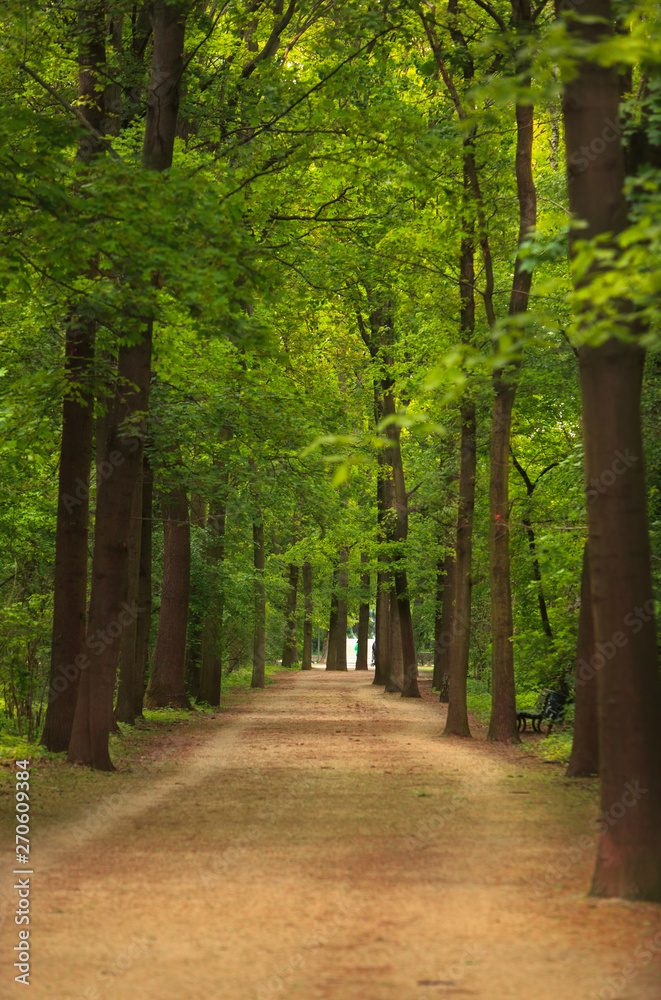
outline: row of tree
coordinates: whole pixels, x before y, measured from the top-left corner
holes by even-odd
[[[434,642],[435,685],[448,703],[446,734],[469,736],[466,696],[468,672],[488,678],[492,697],[490,740],[517,741],[515,682],[567,684],[578,640],[574,774],[600,770],[603,812],[609,816],[633,778],[651,792],[602,833],[594,892],[661,899],[661,743],[655,724],[661,708],[652,580],[661,457],[652,443],[645,480],[643,437],[654,440],[659,377],[654,357],[643,366],[658,329],[659,31],[646,6],[584,0],[576,9],[505,0],[458,3],[192,2],[42,4],[8,4],[3,15],[1,183],[5,354],[6,489],[3,518],[9,702],[39,701],[41,649],[53,613],[43,742],[72,761],[110,770],[109,734],[150,707],[219,700],[222,670],[251,659],[254,686],[263,686],[267,656],[293,662],[301,586],[303,666],[310,666],[314,627],[329,626],[328,667],[343,670],[347,627],[353,614],[359,621],[359,665],[366,666],[370,601],[375,608],[375,681],[415,698],[419,647]]]

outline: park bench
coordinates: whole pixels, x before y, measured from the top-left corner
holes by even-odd
[[[526,731],[527,720],[531,720],[533,732],[541,732],[541,722],[548,721],[548,727],[547,734],[551,732],[553,723],[562,723],[567,709],[567,696],[558,691],[548,690],[540,693],[535,708],[531,711],[517,711],[517,730]]]

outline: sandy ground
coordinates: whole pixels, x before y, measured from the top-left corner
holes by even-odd
[[[560,769],[533,762],[516,747],[492,747],[482,740],[441,739],[442,713],[436,700],[410,701],[386,695],[364,673],[329,674],[318,671],[282,675],[274,687],[247,696],[240,711],[219,714],[196,739],[172,736],[174,757],[117,795],[111,776],[93,804],[67,817],[34,815],[30,997],[97,1000],[428,1000],[453,995],[497,1000],[539,995],[565,1000],[657,1000],[661,995],[661,906],[592,900],[586,895],[594,852],[582,838],[593,833],[596,808],[593,793],[562,778]],[[19,935],[11,917],[3,923],[0,996],[20,996],[26,987],[14,983],[9,954]]]

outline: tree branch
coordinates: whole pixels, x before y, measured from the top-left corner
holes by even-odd
[[[60,96],[57,91],[34,71],[21,61],[17,65],[25,72],[60,104],[64,108],[70,113],[75,116],[85,129],[101,142],[111,155],[117,161],[122,162],[121,157],[114,149],[110,141],[93,127],[86,118],[78,107],[72,105]]]

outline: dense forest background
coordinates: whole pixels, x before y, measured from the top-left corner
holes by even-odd
[[[2,16],[0,154],[1,258],[0,653],[5,741],[13,747],[35,743],[109,770],[108,734],[149,707],[218,704],[223,676],[248,668],[254,685],[263,685],[265,662],[310,666],[313,655],[343,669],[342,638],[353,629],[364,669],[375,645],[377,682],[415,697],[417,665],[434,666],[434,687],[449,705],[447,732],[468,735],[466,687],[477,705],[493,697],[490,739],[517,740],[515,704],[530,708],[540,690],[590,694],[580,774],[599,769],[595,688],[614,661],[630,687],[615,698],[632,731],[648,733],[659,692],[654,615],[661,558],[660,368],[658,346],[661,83],[658,9],[650,3],[451,0],[447,3],[275,2],[5,3]],[[645,734],[641,754],[657,778],[661,770],[658,740]],[[656,805],[650,805],[648,848],[661,836]],[[583,566],[588,529],[593,585]],[[636,563],[606,549],[617,541]],[[607,744],[621,757],[623,733]],[[586,387],[601,363],[606,377]]]

